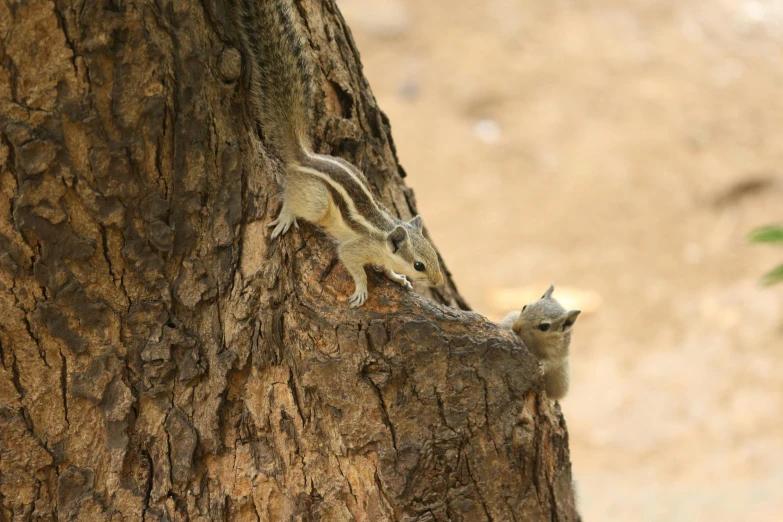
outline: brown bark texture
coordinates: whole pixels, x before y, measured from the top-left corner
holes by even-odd
[[[356,311],[346,305],[354,286],[327,236],[309,223],[270,243],[267,225],[279,209],[279,162],[265,150],[248,115],[246,77],[228,9],[224,1],[0,0],[0,521],[53,520],[199,521],[576,520],[565,421],[542,392],[536,362],[519,340],[467,308],[450,280],[443,290],[410,292],[370,272],[370,300]],[[296,5],[318,64],[314,127],[317,151],[342,156],[364,169],[378,197],[402,219],[414,215],[415,203],[395,154],[388,121],[370,93],[351,34],[332,0],[300,0]]]

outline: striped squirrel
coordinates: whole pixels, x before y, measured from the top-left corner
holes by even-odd
[[[566,311],[552,296],[555,285],[551,285],[540,300],[524,306],[521,310],[509,313],[499,324],[514,331],[538,360],[543,374],[546,393],[552,399],[562,399],[568,392],[570,377],[569,348],[573,326],[581,310]]]
[[[372,194],[361,170],[342,158],[314,153],[309,131],[313,74],[304,39],[297,25],[291,0],[237,0],[237,25],[250,65],[250,90],[256,121],[260,123],[264,137],[283,162],[285,167],[283,201],[279,216],[268,225],[273,228],[272,239],[286,233],[292,225],[298,228],[297,217],[318,225],[339,243],[338,256],[354,280],[356,290],[349,299],[350,307],[360,307],[365,301],[368,294],[365,265],[379,266],[390,280],[412,290],[410,281],[425,281],[434,286],[443,283],[437,252],[422,231],[422,219],[418,215],[407,222],[394,217]]]

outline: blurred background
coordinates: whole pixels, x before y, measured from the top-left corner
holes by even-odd
[[[390,117],[397,148],[427,226],[463,294],[474,309],[494,320],[540,296],[551,281],[556,283],[555,298],[585,310],[576,325],[572,351],[573,378],[570,395],[561,403],[568,425],[581,513],[586,521],[783,521],[783,286],[761,287],[761,276],[783,260],[783,248],[748,244],[747,235],[754,227],[783,220],[783,0],[481,0],[340,0],[378,103]]]

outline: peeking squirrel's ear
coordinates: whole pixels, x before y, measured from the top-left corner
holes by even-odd
[[[393,231],[389,233],[387,237],[387,241],[392,252],[392,253],[396,253],[399,249],[403,242],[408,239],[408,234],[404,227],[400,225],[396,227]]]
[[[543,294],[542,299],[547,298],[551,298],[552,294],[554,290],[555,289],[554,284],[551,284],[547,291]]]
[[[412,226],[421,231],[422,229],[422,219],[420,215],[416,215],[416,216],[412,218],[409,222]]]
[[[572,310],[565,313],[565,319],[562,327],[563,331],[566,331],[572,327],[581,311],[579,310]]]

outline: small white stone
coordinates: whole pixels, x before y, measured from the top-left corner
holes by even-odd
[[[498,142],[502,136],[502,131],[500,125],[495,120],[487,119],[483,119],[476,122],[473,128],[474,136],[483,143],[489,144],[493,144]]]

